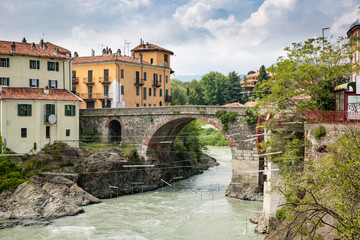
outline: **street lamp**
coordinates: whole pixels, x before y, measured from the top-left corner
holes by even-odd
[[[325,30],[329,30],[329,27],[324,27],[326,28],[322,28],[322,35],[323,47],[324,49],[324,32]]]

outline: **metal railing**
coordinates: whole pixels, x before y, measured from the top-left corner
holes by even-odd
[[[142,79],[136,79],[135,77],[135,81],[134,85],[137,86],[143,86],[144,84],[144,80]]]
[[[108,94],[104,93],[77,93],[76,96],[77,94],[80,98],[85,99],[110,99],[114,96],[113,95],[112,93],[106,93]]]
[[[320,123],[337,124],[341,124],[345,122],[356,122],[360,121],[360,113],[343,111],[307,111],[306,113],[307,119],[307,123]]]
[[[83,83],[88,84],[94,84],[93,79],[94,78],[83,78]]]

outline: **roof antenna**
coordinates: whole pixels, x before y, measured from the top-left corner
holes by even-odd
[[[42,33],[42,37],[43,38],[39,39],[44,41],[46,33]]]

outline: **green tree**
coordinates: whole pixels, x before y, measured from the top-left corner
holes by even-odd
[[[185,86],[184,87],[184,83],[179,80],[175,79],[171,79],[170,82],[171,92],[172,100],[171,105],[186,105],[188,102],[188,98]]]
[[[229,73],[227,77],[224,91],[223,96],[224,94],[224,99],[225,103],[240,102],[241,102],[242,98],[241,95],[242,89],[240,85],[240,76],[234,71]]]
[[[204,90],[201,84],[197,80],[193,80],[190,84],[188,84],[189,94],[189,104],[194,105],[206,105],[206,103],[204,97]]]
[[[226,79],[224,75],[219,72],[217,72],[211,71],[210,73],[203,75],[199,83],[199,85],[200,83],[204,93],[204,98],[206,105],[223,105],[225,101],[223,93],[224,93]]]
[[[334,95],[333,91],[336,85],[346,76],[350,76],[354,69],[358,69],[358,65],[352,65],[351,62],[353,48],[350,47],[350,43],[343,38],[340,38],[334,42],[327,41],[321,38],[307,40],[303,43],[293,43],[292,47],[284,48],[287,53],[286,57],[280,57],[275,65],[271,66],[268,70],[274,75],[269,79],[261,83],[257,88],[257,95],[264,98],[261,101],[263,105],[271,104],[275,107],[275,111],[280,111],[285,109],[294,110],[293,114],[298,114],[298,117],[305,111],[309,109],[328,110],[334,110]]]

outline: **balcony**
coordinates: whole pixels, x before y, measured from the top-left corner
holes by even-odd
[[[360,120],[360,114],[356,112],[344,111],[307,111],[306,114],[307,119],[307,123],[317,124],[321,123],[326,124],[342,124],[350,122],[359,122]]]
[[[154,80],[153,83],[153,85],[151,86],[156,87],[160,87],[161,85],[161,81]]]
[[[110,84],[112,83],[108,80],[112,78],[111,77],[103,78],[104,77],[99,77],[99,81],[101,84],[108,85],[106,84]]]
[[[172,100],[172,96],[169,95],[165,95],[165,102],[171,102]]]
[[[92,93],[77,93],[77,95],[81,98],[86,101],[96,101],[96,94]]]
[[[79,82],[79,77],[73,77],[72,80],[73,85],[74,84],[78,84]]]
[[[113,94],[111,93],[95,93],[96,98],[100,100],[106,100],[104,99],[108,100],[111,100],[113,98]]]
[[[88,84],[86,85],[91,85],[95,84],[95,81],[94,83],[93,78],[83,78],[83,83]]]
[[[144,80],[142,79],[135,79],[135,81],[134,85],[137,86],[143,86],[144,84]]]

